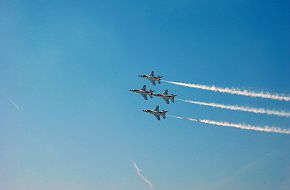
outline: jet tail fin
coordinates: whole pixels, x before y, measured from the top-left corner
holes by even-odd
[[[170,100],[173,102],[175,101],[175,97],[178,95],[171,95],[174,97]]]
[[[169,111],[162,110],[163,113],[162,116],[165,120],[166,117],[166,113]]]

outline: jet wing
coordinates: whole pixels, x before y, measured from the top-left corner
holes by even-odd
[[[153,110],[159,112],[159,106],[155,106],[157,107]]]
[[[169,104],[169,100],[168,99],[164,99],[167,104]]]
[[[153,85],[157,85],[156,84],[154,80],[150,80]]]
[[[158,115],[153,115],[158,119],[156,120],[160,120],[160,116]]]
[[[165,90],[163,94],[164,95],[168,95],[168,90]]]
[[[146,94],[141,94],[146,101],[148,99]]]

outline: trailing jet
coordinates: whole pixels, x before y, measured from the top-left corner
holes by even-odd
[[[153,71],[148,75],[138,75],[139,77],[147,79],[154,85],[156,85],[156,83],[157,81],[160,85],[160,83],[162,76],[154,76],[154,71]]]
[[[169,100],[172,100],[170,101],[174,102],[174,98],[178,95],[171,94],[171,95],[168,94],[168,90],[165,90],[163,94],[155,94],[153,95],[161,98],[164,99],[167,104],[169,104]]]
[[[165,119],[166,118],[166,114],[168,111],[163,110],[161,111],[163,112],[159,111],[159,106],[155,106],[157,107],[153,110],[142,110],[142,111],[153,115],[159,120],[160,120],[160,116],[161,116]]]
[[[152,98],[154,94],[152,93],[155,91],[151,90],[147,91],[146,89],[146,85],[144,85],[140,90],[136,90],[136,89],[129,90],[129,91],[141,94],[145,100],[148,100],[147,95],[151,98]]]

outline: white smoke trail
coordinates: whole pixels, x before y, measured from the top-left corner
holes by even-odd
[[[213,103],[201,102],[197,101],[185,100],[179,99],[175,99],[177,100],[189,103],[198,105],[207,106],[224,109],[239,111],[249,112],[258,114],[262,114],[273,115],[283,117],[290,117],[290,113],[289,112],[274,110],[270,110],[262,108],[257,108],[245,107],[234,105],[228,105]]]
[[[234,88],[223,88],[214,86],[210,86],[195,84],[183,83],[179,82],[175,82],[163,80],[161,80],[168,83],[182,86],[199,89],[212,91],[216,92],[232,94],[245,96],[259,98],[263,98],[275,100],[284,101],[290,101],[290,96],[276,94],[272,94],[268,92],[256,92]]]
[[[152,190],[153,188],[153,184],[144,176],[143,175],[141,172],[141,170],[134,161],[131,161],[132,164],[136,172],[140,179],[149,185]]]
[[[225,127],[229,127],[236,128],[244,130],[251,130],[260,132],[277,133],[282,134],[286,134],[290,135],[290,130],[286,129],[282,129],[277,127],[271,127],[267,126],[263,127],[256,126],[245,124],[238,124],[226,122],[221,122],[209,120],[200,119],[188,118],[176,116],[170,115],[167,116],[173,117],[179,119],[189,120],[190,121],[203,123],[213,125]]]

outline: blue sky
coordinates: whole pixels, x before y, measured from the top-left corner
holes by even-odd
[[[271,134],[217,127],[170,118],[159,122],[140,110],[152,108],[158,105],[173,115],[259,125],[272,125],[290,129],[289,118],[251,114],[197,106],[180,102],[168,105],[158,99],[144,101],[142,97],[128,92],[131,88],[140,88],[144,84],[160,93],[165,89],[177,94],[179,98],[218,103],[243,105],[290,111],[289,103],[209,92],[166,84],[155,86],[136,76],[154,70],[162,75],[168,80],[228,87],[235,87],[289,94],[290,48],[290,5],[288,1],[237,0],[233,1],[191,1],[187,0],[175,1],[158,1],[154,0],[140,1],[129,0],[119,1],[64,1],[46,0],[38,1],[0,0],[0,171],[0,190],[45,190],[52,189],[89,190],[93,189],[112,190],[121,190],[150,189],[147,185],[138,178],[131,163],[132,159],[136,162],[144,175],[152,181],[154,189],[181,190],[197,189],[202,190],[260,189],[267,190],[286,190],[290,185],[290,137],[286,135]],[[21,109],[16,109],[9,99],[15,102]]]

